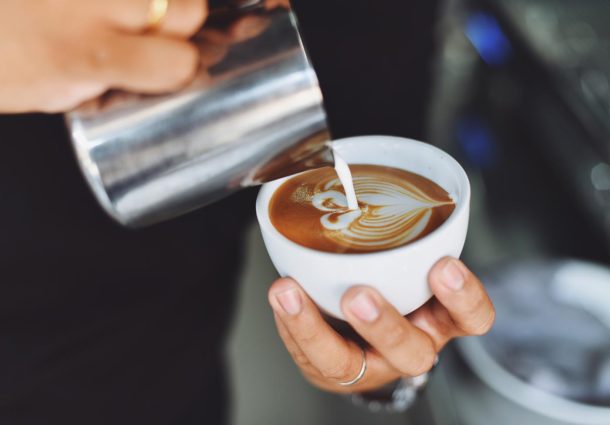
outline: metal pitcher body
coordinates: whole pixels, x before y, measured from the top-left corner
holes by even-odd
[[[328,149],[329,134],[321,93],[316,75],[307,57],[292,11],[282,8],[271,10],[256,8],[246,13],[254,13],[265,29],[253,39],[226,46],[226,53],[220,62],[202,71],[191,85],[178,93],[161,96],[140,96],[117,92],[111,93],[67,115],[67,121],[81,168],[101,205],[119,223],[133,227],[149,225],[178,216],[206,205],[241,188],[261,183],[297,172],[331,163],[333,158]],[[205,52],[205,36],[194,39]]]

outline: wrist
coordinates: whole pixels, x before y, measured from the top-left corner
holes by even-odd
[[[429,381],[433,368],[430,372],[414,377],[405,377],[397,380],[377,390],[363,393],[358,393],[350,395],[350,399],[353,404],[375,413],[379,412],[392,413],[401,413],[407,411],[416,401],[419,395]],[[435,367],[438,363],[438,359],[436,360]]]

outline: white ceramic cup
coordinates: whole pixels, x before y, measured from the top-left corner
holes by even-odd
[[[289,177],[266,184],[261,188],[257,201],[257,214],[263,238],[272,262],[281,276],[294,278],[324,311],[340,319],[344,318],[340,306],[341,298],[348,289],[356,285],[366,285],[375,288],[404,315],[411,313],[429,300],[432,295],[428,282],[428,275],[433,265],[446,256],[459,257],[464,245],[468,227],[471,193],[468,178],[464,170],[451,156],[431,145],[408,139],[384,136],[363,136],[335,141],[332,147],[350,164],[365,164],[389,166],[417,173],[435,182],[447,191],[456,203],[456,208],[448,220],[432,233],[413,243],[386,251],[358,254],[341,254],[318,251],[300,245],[286,238],[272,225],[269,214],[269,205],[274,193]]]

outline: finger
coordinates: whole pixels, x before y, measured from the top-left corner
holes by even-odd
[[[313,365],[305,354],[301,349],[293,338],[277,313],[274,313],[274,318],[279,335],[287,350],[295,363],[306,376],[311,379],[321,379],[323,378],[317,369]]]
[[[229,51],[229,45],[209,44],[210,45],[200,46],[199,48],[201,64],[204,69],[207,69],[221,62],[227,55]]]
[[[464,335],[463,331],[457,328],[447,309],[436,299],[432,299],[427,304],[408,316],[409,321],[427,334],[432,338],[436,351],[440,352],[449,341],[456,337]]]
[[[458,260],[450,258],[445,258],[435,265],[430,273],[429,279],[431,288],[439,302],[445,307],[458,330],[467,335],[483,335],[491,329],[495,319],[495,311],[492,303],[480,280]]]
[[[272,21],[268,17],[262,16],[249,15],[239,19],[228,28],[225,33],[230,39],[231,43],[238,43],[243,42],[258,36],[268,29]]]
[[[193,41],[195,46],[199,49],[200,58],[202,67],[206,69],[220,62],[225,58],[229,51],[231,44],[225,41],[219,41],[214,34],[221,31],[213,29],[215,30],[205,30],[196,36]]]
[[[287,8],[290,9],[290,0],[266,0],[265,5],[266,9],[273,9],[277,7]]]
[[[152,0],[92,0],[93,10],[98,16],[103,16],[105,20],[118,27],[129,31],[138,32],[146,30],[150,19]],[[157,30],[159,33],[187,38],[195,34],[202,26],[208,15],[208,6],[206,0],[170,0],[166,14]]]
[[[409,322],[373,288],[363,287],[355,287],[347,291],[342,300],[342,309],[348,321],[361,336],[368,342],[396,369],[404,375],[413,376],[419,376],[429,371],[435,363],[437,353],[432,340],[427,334]]]
[[[293,279],[281,279],[273,284],[269,292],[269,301],[276,314],[295,343],[309,362],[318,372],[317,376],[323,380],[320,384],[332,387],[333,391],[345,392],[360,391],[369,388],[376,388],[396,378],[398,374],[376,352],[368,351],[366,355],[368,369],[364,377],[357,386],[346,388],[340,387],[337,383],[350,381],[359,375],[362,365],[362,351],[355,343],[346,340],[333,330],[323,318],[316,306]]]
[[[196,35],[196,40],[202,40],[202,44],[211,43],[222,45],[229,45],[243,42],[256,37],[265,31],[269,26],[271,22],[267,17],[250,15],[239,19],[226,29],[210,28],[204,29],[200,34]]]
[[[88,57],[83,62],[80,72],[93,81],[104,81],[109,87],[143,93],[161,93],[177,89],[191,80],[197,71],[199,64],[199,55],[197,49],[188,42],[156,36],[120,35],[112,34],[97,42],[96,46],[91,48],[87,51]]]
[[[351,386],[342,386],[317,375],[311,376],[305,373],[304,375],[313,385],[325,391],[342,394],[362,393],[377,390],[390,383],[394,382],[402,377],[401,373],[391,368],[382,356],[375,352],[370,350],[366,351],[367,367],[363,379],[356,384]]]
[[[298,345],[282,321],[278,314],[274,313],[274,317],[279,334],[287,350],[295,363],[299,368],[306,379],[316,386],[324,390],[342,393],[349,393],[366,391],[379,388],[387,383],[392,382],[401,377],[397,371],[388,371],[387,364],[377,353],[371,352],[367,353],[367,372],[364,374],[367,379],[360,382],[356,386],[348,387],[339,386],[336,382],[329,382],[310,361]],[[382,373],[379,371],[387,371]]]
[[[206,29],[196,36],[194,40],[200,51],[202,67],[207,68],[219,63],[226,57],[232,45],[256,37],[268,27],[269,20],[263,17],[249,16],[239,20],[227,30],[211,29]]]
[[[318,310],[304,293],[297,283],[290,279],[281,279],[273,284],[269,292],[269,301],[272,307],[296,343],[311,362],[325,378],[339,382],[347,381],[358,375],[360,368],[361,352],[357,346],[348,342],[334,331],[324,320]]]

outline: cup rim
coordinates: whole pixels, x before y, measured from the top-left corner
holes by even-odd
[[[318,250],[301,245],[282,234],[272,223],[269,214],[269,205],[275,193],[285,182],[302,173],[289,176],[264,184],[257,197],[256,204],[257,219],[262,230],[269,232],[272,236],[287,244],[310,254],[330,258],[346,257],[355,258],[372,258],[397,252],[406,253],[417,250],[424,246],[432,244],[457,223],[459,216],[468,212],[470,204],[471,192],[471,187],[469,179],[463,167],[449,154],[433,145],[412,139],[394,136],[376,135],[367,135],[334,140],[330,145],[352,143],[364,143],[368,140],[373,139],[405,143],[409,143],[416,146],[420,149],[428,150],[439,154],[438,159],[447,163],[456,171],[458,187],[463,194],[456,204],[456,208],[446,221],[431,233],[416,241],[401,246],[379,251],[359,253],[337,253]]]

